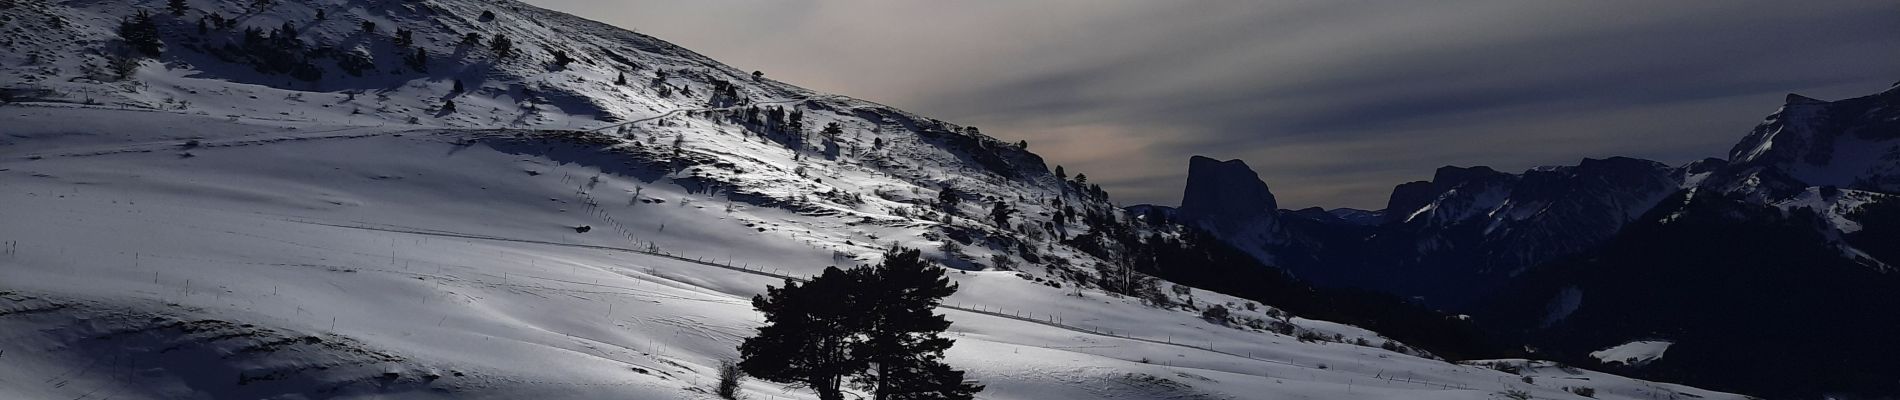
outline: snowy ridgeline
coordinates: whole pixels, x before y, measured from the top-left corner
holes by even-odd
[[[10,141],[0,152],[0,241],[9,243],[0,260],[0,398],[257,398],[262,397],[709,398],[716,365],[762,322],[747,300],[784,276],[805,276],[839,263],[832,240],[934,247],[917,224],[870,224],[857,217],[732,204],[721,194],[689,190],[679,175],[588,158],[567,139],[503,132],[333,126],[316,123],[240,121],[184,114],[49,107],[0,108]],[[1480,399],[1526,395],[1537,398],[1731,398],[1735,396],[1520,360],[1457,364],[1382,350],[1377,334],[1349,326],[1292,318],[1303,331],[1371,341],[1372,346],[1316,341],[1210,322],[1189,313],[1155,308],[1094,290],[1050,287],[1018,272],[974,271],[951,274],[963,289],[946,301],[955,345],[947,360],[987,386],[983,399],[1192,398],[1227,399],[1299,398]],[[747,380],[747,398],[806,398],[809,392]],[[1266,317],[1241,300],[1195,290],[1203,304],[1230,304],[1237,315]]]

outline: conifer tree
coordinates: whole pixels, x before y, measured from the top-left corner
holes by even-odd
[[[490,39],[490,50],[499,58],[509,58],[512,54],[512,42],[505,35],[497,34]]]
[[[960,195],[954,187],[945,186],[939,193],[939,204],[947,213],[953,213],[957,206],[962,200]]]
[[[851,300],[850,289],[862,278],[860,274],[850,274],[835,267],[828,267],[820,276],[802,285],[788,278],[781,288],[768,287],[766,294],[753,297],[753,307],[765,315],[766,325],[759,328],[756,336],[746,339],[739,348],[741,356],[740,367],[747,375],[774,382],[799,384],[817,392],[821,400],[844,400],[842,389],[848,375],[866,368],[866,361],[850,357],[852,336],[862,321]]]
[[[173,16],[177,16],[182,17],[189,8],[186,0],[168,0],[168,4],[167,7]]]
[[[997,201],[993,206],[990,213],[992,218],[998,227],[1005,228],[1009,228],[1008,220],[1015,210],[1009,208],[1006,202],[1001,201]]]
[[[148,12],[141,10],[133,18],[122,20],[119,29],[119,33],[127,45],[132,49],[143,55],[150,57],[156,57],[161,54],[162,44],[156,24]]]
[[[424,48],[416,48],[414,53],[406,59],[408,66],[415,71],[424,73],[428,72],[429,55]]]
[[[880,264],[843,270],[831,267],[805,285],[788,279],[782,288],[767,287],[767,294],[754,297],[754,307],[765,314],[767,324],[740,345],[740,367],[747,375],[774,382],[799,384],[816,391],[822,400],[843,400],[843,385],[848,381],[880,400],[938,399],[969,400],[984,387],[964,380],[965,374],[942,362],[943,354],[955,341],[941,336],[951,323],[933,310],[958,289],[941,268],[923,260],[917,249],[892,248]]]
[[[834,139],[843,133],[843,129],[841,125],[836,122],[830,122],[820,131],[821,135],[828,139]]]
[[[943,299],[956,292],[959,287],[946,277],[944,269],[922,259],[920,250],[893,248],[886,252],[881,263],[869,269],[864,287],[853,292],[861,299],[855,302],[866,317],[863,340],[854,344],[852,355],[875,366],[869,374],[859,374],[852,380],[879,400],[916,399],[971,399],[984,387],[964,381],[965,373],[954,369],[942,362],[943,354],[955,341],[940,336],[950,325],[949,321],[933,311]]]

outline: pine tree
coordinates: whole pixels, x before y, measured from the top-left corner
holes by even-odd
[[[990,213],[997,226],[1003,228],[1009,228],[1008,220],[1015,210],[1009,208],[1006,202],[1001,201],[997,201],[993,206]]]
[[[865,317],[864,338],[853,346],[852,355],[875,366],[871,374],[857,374],[853,380],[880,400],[913,399],[971,399],[984,387],[964,381],[964,372],[955,370],[942,362],[943,354],[955,341],[940,336],[950,325],[949,321],[934,311],[943,299],[956,292],[959,287],[946,277],[944,269],[922,259],[920,250],[893,248],[885,253],[881,263],[869,269],[864,287],[852,292],[861,298],[853,302]]]
[[[1066,172],[1063,166],[1059,165],[1055,168],[1055,174],[1058,179],[1062,181],[1066,181],[1067,177]]]
[[[499,58],[509,58],[512,54],[512,42],[505,35],[497,34],[490,39],[490,50]]]
[[[940,192],[938,197],[939,205],[948,213],[954,213],[954,211],[961,200],[961,196],[954,187],[945,186]]]
[[[413,31],[406,29],[398,28],[395,33],[395,36],[393,40],[394,44],[399,47],[410,47],[413,43]]]
[[[363,33],[370,34],[374,34],[376,30],[376,22],[366,20],[361,23],[361,29]]]
[[[441,112],[445,114],[451,113],[455,113],[457,111],[456,104],[452,99],[447,99],[441,108]]]
[[[768,286],[766,294],[753,298],[754,308],[765,314],[767,324],[740,345],[740,367],[747,375],[774,382],[801,384],[815,390],[823,400],[843,400],[842,387],[846,380],[884,400],[917,399],[970,399],[983,387],[964,380],[964,374],[942,362],[943,354],[955,341],[941,336],[951,323],[933,311],[943,299],[958,289],[946,276],[943,269],[923,260],[919,250],[892,248],[879,265],[841,270],[832,266],[803,286],[789,278],[781,289]]]
[[[173,16],[177,16],[182,17],[189,8],[186,0],[168,0],[168,4],[167,7]]]
[[[453,82],[452,93],[461,93],[465,91],[464,85],[462,81],[456,78]]]
[[[745,339],[739,348],[741,356],[740,367],[747,375],[768,381],[801,384],[815,391],[821,400],[840,400],[844,398],[842,390],[846,377],[867,367],[867,361],[851,357],[852,340],[863,320],[851,296],[852,289],[863,279],[863,274],[848,273],[835,267],[828,267],[821,275],[802,285],[790,279],[785,280],[783,288],[767,287],[767,293],[753,298],[753,307],[765,315],[766,325],[759,328],[756,336]]]
[[[623,86],[627,85],[627,81],[624,73],[619,73],[616,78],[614,84],[616,85]]]
[[[119,34],[128,46],[139,53],[149,57],[156,57],[161,54],[162,44],[156,24],[148,12],[141,10],[133,18],[122,20],[119,29]]]
[[[844,132],[841,125],[836,122],[830,122],[820,131],[821,135],[828,139],[835,139]]]
[[[327,20],[327,14],[325,10],[320,8],[316,10],[315,19],[318,21],[323,21]]]
[[[418,72],[426,73],[428,70],[429,56],[425,49],[421,48],[416,48],[412,56],[406,58],[407,63],[410,68]]]

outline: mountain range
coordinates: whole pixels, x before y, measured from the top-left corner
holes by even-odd
[[[1677,166],[1631,158],[1584,159],[1581,163],[1508,173],[1481,166],[1439,168],[1431,180],[1398,184],[1383,210],[1278,210],[1267,187],[1244,163],[1197,157],[1190,161],[1188,186],[1177,214],[1182,223],[1207,230],[1265,263],[1322,286],[1358,288],[1400,296],[1422,305],[1470,315],[1505,342],[1527,344],[1554,358],[1588,363],[1595,350],[1646,340],[1670,343],[1667,356],[1655,361],[1596,360],[1635,373],[1781,397],[1832,393],[1872,395],[1897,393],[1896,370],[1877,366],[1900,350],[1878,338],[1900,335],[1900,322],[1877,311],[1892,305],[1900,283],[1892,274],[1899,237],[1893,230],[1900,189],[1900,86],[1867,96],[1828,102],[1794,94],[1721,158],[1709,158]],[[1794,382],[1778,378],[1800,374]]]
[[[718,368],[763,321],[748,299],[829,266],[873,263],[890,247],[919,248],[961,288],[938,309],[952,322],[947,362],[986,386],[981,398],[1380,399],[1565,398],[1746,398],[1662,380],[1765,395],[1884,391],[1879,368],[1851,369],[1885,350],[1778,368],[1715,368],[1735,355],[1836,357],[1853,342],[1879,349],[1891,323],[1844,305],[1882,306],[1893,230],[1893,93],[1831,103],[1796,97],[1725,160],[1676,167],[1621,157],[1511,174],[1480,167],[1441,169],[1432,181],[1401,184],[1387,210],[1280,210],[1267,186],[1242,162],[1194,158],[1183,206],[1118,208],[1104,189],[1049,165],[1024,142],[848,96],[821,93],[725,64],[654,37],[510,0],[0,1],[0,277],[0,398],[711,398]],[[796,387],[753,379],[739,389],[745,398],[810,398]],[[1745,296],[1767,281],[1807,291],[1783,304]],[[1712,312],[1710,301],[1644,309],[1633,304],[1717,295],[1740,306]],[[1721,333],[1745,323],[1797,322],[1752,335]],[[1718,285],[1693,278],[1726,268],[1753,274]],[[1781,339],[1773,351],[1738,352],[1736,342]],[[1653,257],[1654,247],[1682,243],[1700,237],[1675,258]],[[1805,339],[1799,328],[1872,326]],[[1757,234],[1742,250],[1710,237]],[[1718,256],[1741,264],[1672,265]],[[1780,316],[1818,306],[1840,311]],[[1790,259],[1827,273],[1787,268]]]

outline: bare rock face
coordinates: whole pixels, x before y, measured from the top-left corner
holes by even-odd
[[[1195,156],[1191,158],[1184,197],[1178,211],[1183,221],[1191,221],[1225,236],[1237,235],[1245,231],[1269,231],[1276,225],[1277,202],[1267,186],[1250,167],[1240,160],[1219,161],[1208,157]]]

